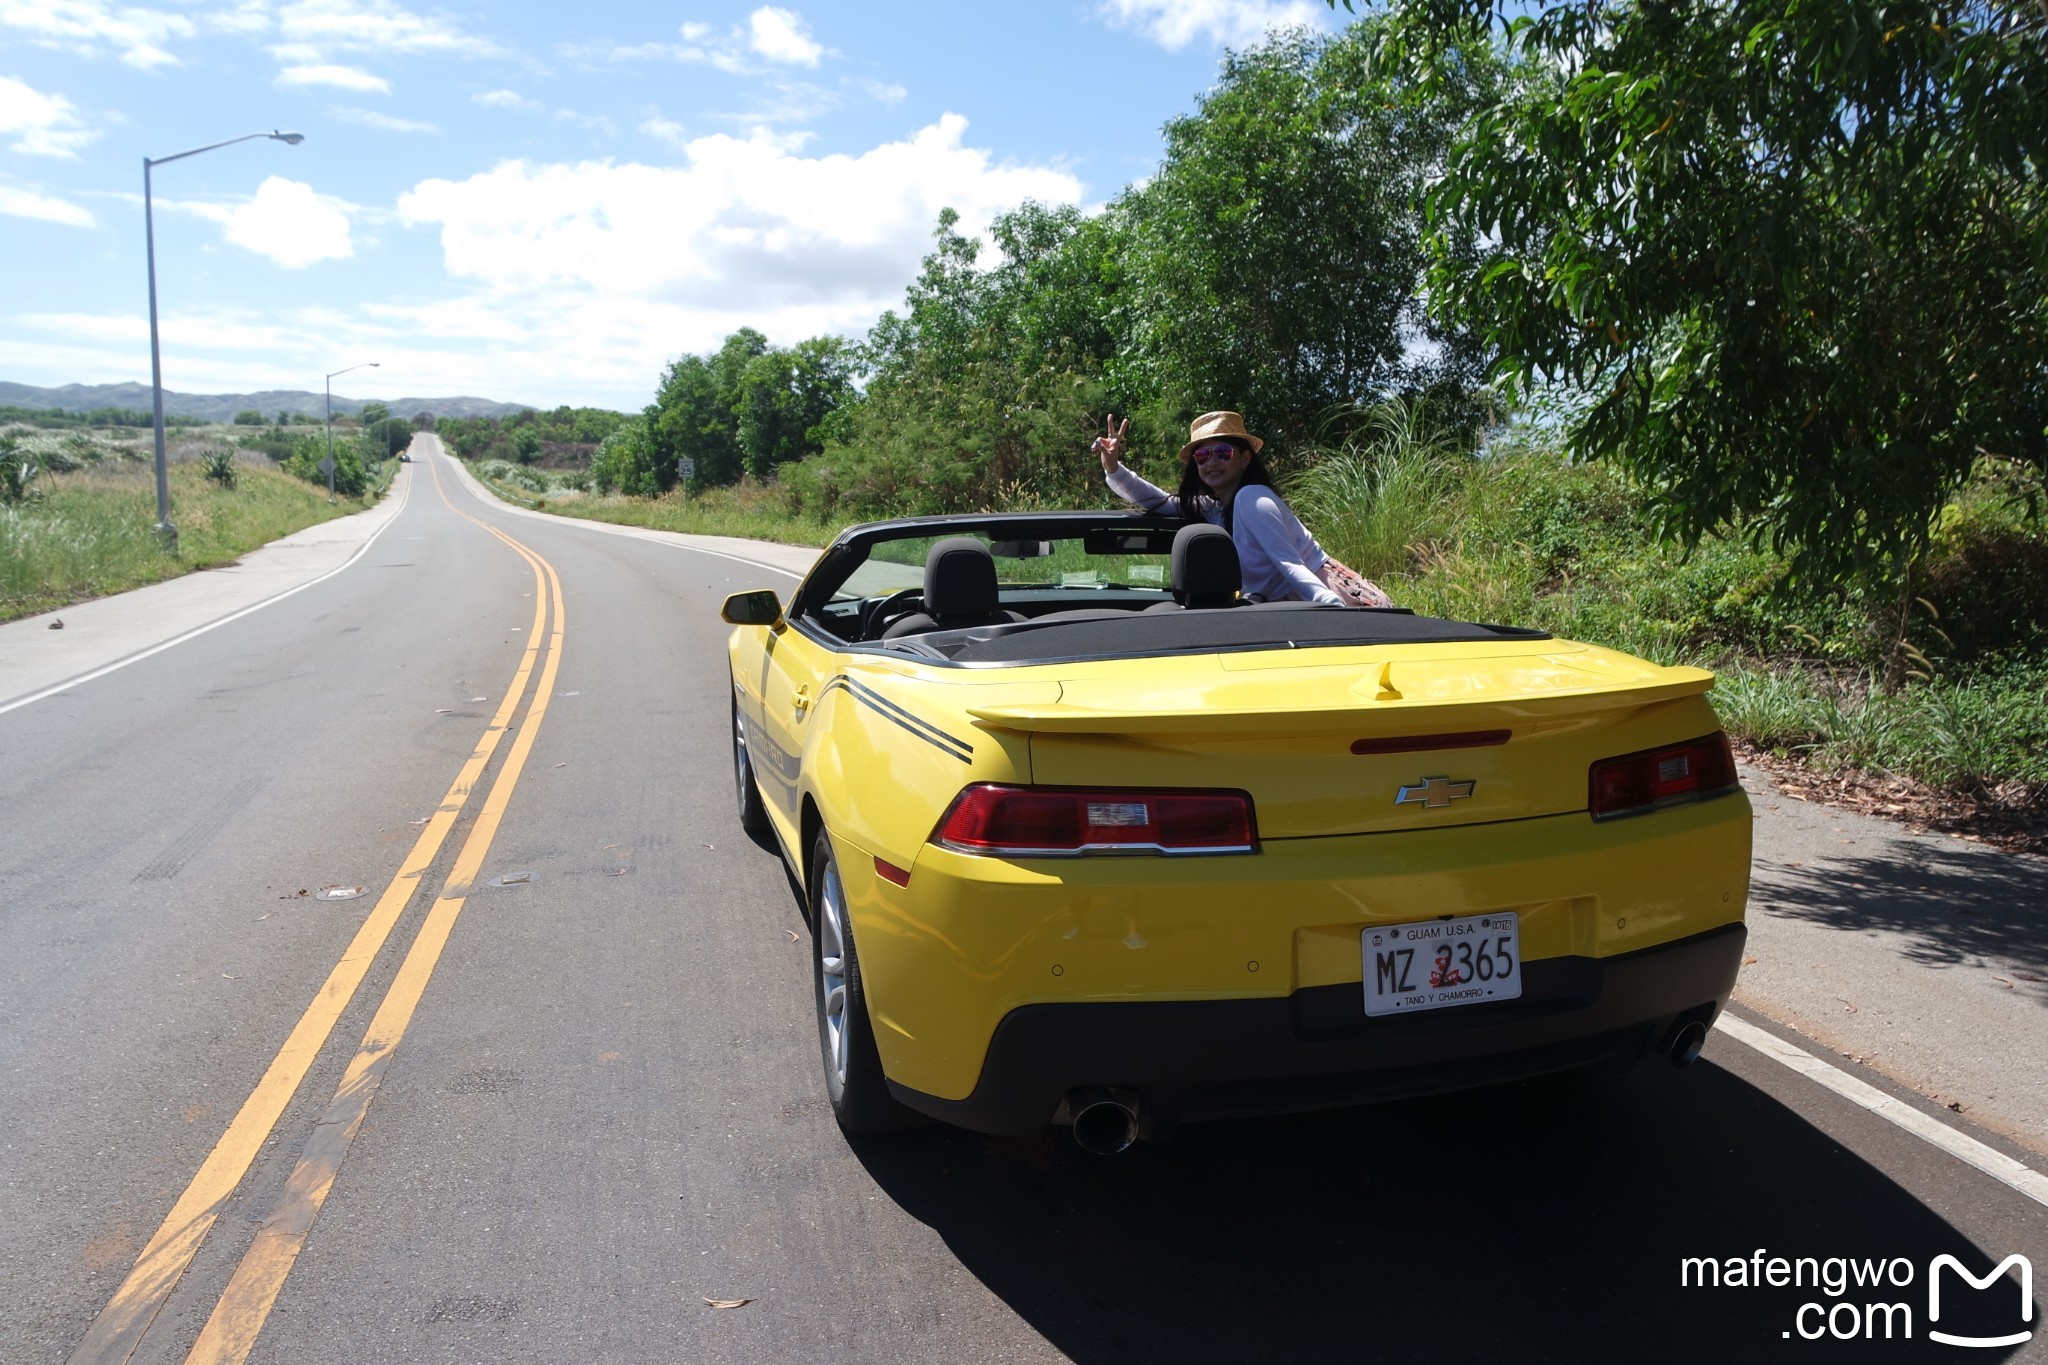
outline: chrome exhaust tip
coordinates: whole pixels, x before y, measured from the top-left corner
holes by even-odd
[[[1707,1034],[1706,1022],[1695,1019],[1685,1023],[1675,1030],[1665,1048],[1665,1055],[1674,1068],[1683,1069],[1697,1061],[1703,1049]]]
[[[1108,1090],[1077,1091],[1069,1100],[1073,1137],[1078,1145],[1092,1154],[1106,1156],[1118,1154],[1128,1149],[1137,1139],[1139,1123],[1136,1109]]]

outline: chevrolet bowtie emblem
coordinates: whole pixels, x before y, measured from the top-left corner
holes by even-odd
[[[1476,783],[1472,781],[1454,781],[1445,777],[1430,777],[1415,785],[1405,785],[1399,788],[1395,804],[1420,803],[1431,809],[1447,808],[1454,800],[1471,797]]]

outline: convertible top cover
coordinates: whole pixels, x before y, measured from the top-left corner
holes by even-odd
[[[1025,663],[1072,659],[1340,645],[1461,643],[1551,638],[1539,630],[1420,617],[1401,611],[1277,604],[1261,607],[1154,613],[1105,613],[1094,619],[1050,619],[924,635],[919,642],[957,663]]]

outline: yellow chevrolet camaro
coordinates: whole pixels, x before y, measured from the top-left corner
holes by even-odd
[[[738,815],[752,837],[781,851],[809,902],[823,1071],[834,1114],[848,1131],[877,1131],[930,1117],[993,1134],[1027,1134],[1064,1122],[1094,1151],[1166,1135],[1179,1120],[1335,1106],[1466,1087],[1654,1054],[1689,1063],[1733,985],[1743,951],[1752,815],[1707,695],[1713,676],[1509,626],[1242,598],[1235,550],[1221,529],[1110,511],[905,519],[848,529],[785,604],[767,590],[727,600]]]

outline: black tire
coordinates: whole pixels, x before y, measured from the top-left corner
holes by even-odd
[[[772,830],[754,773],[743,720],[739,711],[735,691],[731,712],[737,809],[740,826],[750,839],[765,848],[774,849]]]
[[[922,1126],[923,1118],[897,1101],[888,1091],[873,1034],[843,890],[829,839],[821,830],[814,847],[808,899],[812,926],[814,991],[822,1067],[833,1114],[842,1129],[851,1134],[878,1133]]]

